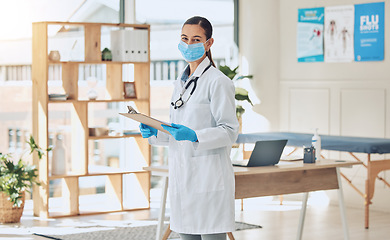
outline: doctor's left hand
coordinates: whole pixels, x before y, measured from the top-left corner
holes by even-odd
[[[140,131],[143,138],[148,138],[152,136],[157,136],[157,131],[158,133],[157,129],[156,129],[145,124],[141,123],[139,126]]]
[[[183,125],[177,124],[172,123],[171,126],[161,125],[164,129],[168,131],[177,141],[181,141],[186,140],[193,142],[196,142],[198,139],[196,134],[195,131]]]

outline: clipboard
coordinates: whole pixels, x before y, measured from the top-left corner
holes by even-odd
[[[169,132],[162,128],[161,124],[163,124],[167,126],[171,126],[169,123],[162,121],[156,119],[141,113],[139,113],[130,106],[127,106],[129,110],[129,112],[127,113],[119,113],[119,114],[132,119],[141,123],[145,124],[154,128],[165,133],[171,134]]]

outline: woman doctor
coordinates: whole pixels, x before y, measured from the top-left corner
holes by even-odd
[[[143,138],[149,138],[150,144],[169,144],[169,193],[171,204],[170,229],[180,234],[182,240],[225,240],[227,232],[235,231],[235,212],[234,201],[235,187],[233,170],[230,158],[231,147],[237,138],[239,125],[235,113],[235,88],[232,81],[216,68],[212,58],[210,49],[214,41],[212,37],[212,26],[208,20],[202,17],[196,16],[187,20],[182,27],[181,36],[178,48],[188,65],[174,83],[174,90],[171,101],[170,116],[171,127],[162,125],[170,134],[165,133],[143,124],[139,125]]]

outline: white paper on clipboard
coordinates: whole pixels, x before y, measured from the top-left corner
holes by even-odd
[[[118,113],[124,116],[132,119],[141,123],[145,124],[158,130],[166,133],[170,134],[169,132],[162,128],[162,124],[169,126],[171,126],[169,123],[162,121],[156,119],[141,113],[136,112],[131,106],[128,106],[129,110],[129,113]]]

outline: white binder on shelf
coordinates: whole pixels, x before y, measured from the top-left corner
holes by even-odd
[[[141,30],[136,29],[135,31],[134,29],[134,33],[135,49],[135,60],[136,62],[140,62],[141,60],[141,43],[142,45],[141,38]]]
[[[140,29],[135,29],[134,32],[135,55],[135,60],[133,61],[140,62],[147,62],[148,60],[148,30]]]
[[[114,30],[116,31],[111,31],[110,35],[111,39],[111,45],[112,57],[112,61],[125,61],[125,49],[124,34],[123,30]]]
[[[134,30],[124,30],[124,40],[126,48],[125,57],[126,60],[124,61],[132,62],[136,61],[135,55],[136,49],[135,37]]]
[[[149,60],[148,57],[148,30],[138,30],[141,31],[141,61],[143,62],[147,62]]]
[[[113,61],[134,62],[146,62],[149,60],[148,43],[149,39],[148,38],[148,30],[140,29],[133,30],[121,30],[111,31],[111,48],[113,57]]]

